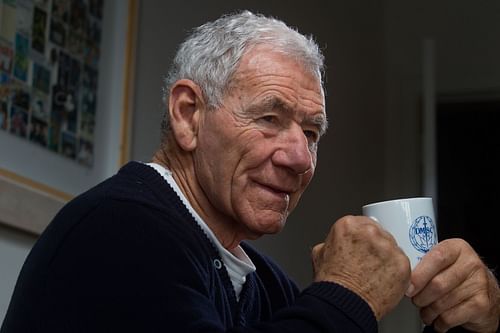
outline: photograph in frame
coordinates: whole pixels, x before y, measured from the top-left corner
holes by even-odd
[[[116,84],[132,76],[133,64],[135,25],[138,3],[134,0],[120,2],[106,1],[81,1],[73,6],[71,1],[42,1],[31,0],[22,2],[26,13],[31,11],[31,24],[25,24],[25,15],[18,21],[0,23],[0,42],[3,66],[11,71],[0,70],[0,154],[5,157],[0,162],[0,182],[16,189],[11,200],[18,200],[28,211],[16,213],[17,218],[12,218],[13,210],[0,199],[0,222],[38,234],[52,217],[39,215],[33,220],[30,211],[44,211],[43,207],[39,207],[39,202],[52,202],[59,207],[73,197],[114,173],[121,164],[128,159],[128,141],[124,142],[129,125],[130,100],[133,95],[129,84]],[[70,47],[67,39],[70,33],[79,37]],[[3,9],[11,10],[16,15],[16,6],[8,6],[4,0]],[[70,15],[72,9],[86,16],[82,18]],[[51,22],[58,22],[58,26],[51,32]],[[119,22],[120,29],[109,28],[114,23]],[[15,30],[19,21],[23,31]],[[17,191],[24,191],[22,196],[18,196]],[[45,40],[41,39],[45,28]],[[52,16],[53,10],[57,10],[57,14]]]

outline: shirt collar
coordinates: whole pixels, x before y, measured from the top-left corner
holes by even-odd
[[[255,271],[256,267],[240,245],[230,251],[224,248],[213,232],[194,209],[184,194],[181,190],[173,177],[172,172],[168,169],[157,163],[147,163],[147,165],[151,167],[159,173],[163,177],[176,193],[198,224],[204,231],[216,247],[223,261],[227,268],[230,275],[234,275],[238,279],[245,280],[246,275]],[[233,277],[230,276],[232,281]]]

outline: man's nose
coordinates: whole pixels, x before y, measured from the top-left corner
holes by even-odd
[[[312,159],[312,153],[310,149],[308,141],[300,126],[295,126],[297,127],[290,128],[282,132],[279,149],[275,151],[272,157],[272,161],[274,165],[285,167],[297,174],[303,174],[309,171],[312,167],[313,162]]]

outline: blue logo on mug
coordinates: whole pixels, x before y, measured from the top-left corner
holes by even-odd
[[[410,240],[415,249],[423,253],[427,253],[437,242],[437,233],[435,224],[433,220],[428,216],[421,216],[416,218],[410,228],[409,235]]]

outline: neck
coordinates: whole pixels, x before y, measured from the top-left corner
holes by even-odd
[[[235,220],[224,215],[214,207],[199,184],[196,174],[192,157],[189,152],[178,152],[177,149],[161,148],[153,156],[152,161],[169,169],[172,173],[173,178],[193,208],[213,232],[219,241],[226,249],[230,250],[238,246],[240,241],[244,239],[243,233],[238,231],[239,224]]]

